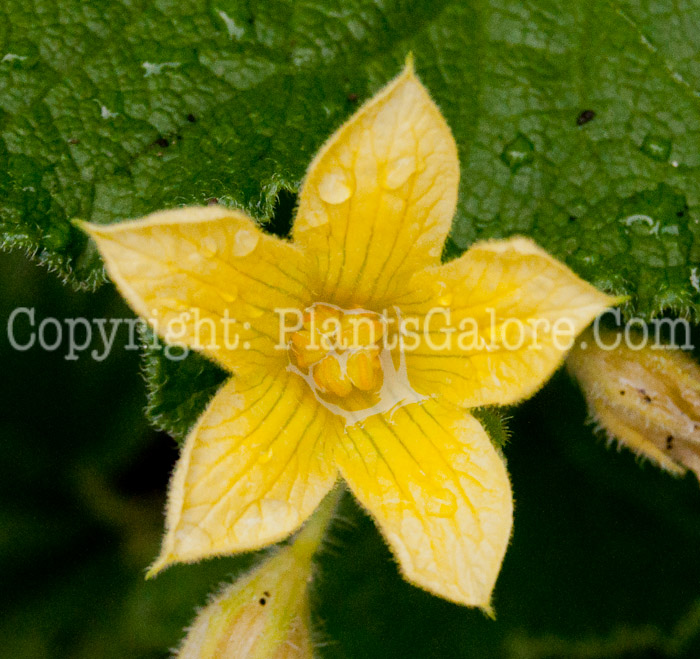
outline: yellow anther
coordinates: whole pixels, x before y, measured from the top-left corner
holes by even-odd
[[[322,392],[335,394],[340,397],[346,397],[352,390],[353,386],[347,374],[343,372],[337,359],[332,355],[328,355],[313,366],[313,377],[316,384]]]
[[[347,362],[347,374],[353,385],[363,391],[370,391],[376,388],[380,385],[382,375],[381,364],[376,350],[361,350],[349,356]]]
[[[299,368],[306,369],[324,357],[328,352],[322,347],[318,336],[312,337],[311,333],[307,330],[302,330],[294,333],[291,337],[291,349],[295,359],[296,363]]]
[[[342,311],[329,305],[321,304],[317,304],[306,310],[303,317],[303,325],[305,329],[328,335],[332,335],[336,333],[340,327],[340,319],[342,315]]]
[[[382,339],[384,331],[384,327],[382,323],[372,315],[366,314],[354,314],[346,314],[342,321],[341,346],[346,349],[356,349],[368,347],[377,344]]]
[[[380,315],[359,309],[346,311],[326,304],[316,304],[305,311],[303,318],[303,328],[291,336],[290,348],[292,363],[301,370],[303,375],[312,377],[313,384],[323,394],[346,398],[354,390],[370,392],[381,387],[383,379],[382,368],[379,358],[380,345],[386,329]]]

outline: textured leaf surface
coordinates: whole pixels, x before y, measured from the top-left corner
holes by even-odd
[[[700,126],[697,2],[591,2],[573,7],[562,0],[515,3],[504,1],[414,3],[409,12],[402,2],[354,0],[335,11],[330,3],[232,2],[90,3],[38,0],[31,11],[19,0],[4,3],[0,36],[0,223],[5,245],[25,247],[78,283],[96,283],[102,274],[94,251],[67,221],[73,217],[106,223],[164,208],[213,200],[243,207],[266,219],[280,189],[296,190],[313,153],[356,106],[397,73],[408,50],[415,52],[418,73],[442,108],[457,140],[462,164],[461,196],[452,234],[452,250],[461,251],[477,237],[528,234],[599,287],[634,294],[633,304],[647,316],[664,308],[697,310],[698,221],[700,212]]]
[[[147,330],[143,336],[144,351],[143,370],[147,382],[148,404],[146,411],[150,421],[158,428],[166,432],[182,444],[192,425],[204,411],[208,403],[227,377],[227,373],[198,353],[191,353],[184,356],[183,360],[173,360],[165,355],[166,348],[161,342],[155,341],[153,333]]]

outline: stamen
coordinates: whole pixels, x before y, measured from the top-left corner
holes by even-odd
[[[345,310],[326,304],[318,303],[305,310],[302,329],[293,334],[289,344],[290,370],[301,376],[312,389],[317,399],[334,413],[345,417],[348,423],[355,424],[376,413],[387,412],[411,402],[418,402],[425,398],[413,390],[407,378],[401,337],[386,337],[390,324],[384,316],[364,309]],[[394,349],[398,349],[398,368],[391,355]]]

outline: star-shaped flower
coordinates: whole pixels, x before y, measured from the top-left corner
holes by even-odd
[[[312,162],[302,185],[291,242],[263,233],[245,213],[220,207],[182,208],[111,226],[83,225],[100,249],[107,271],[133,309],[144,318],[157,320],[162,337],[196,348],[234,375],[219,391],[189,435],[170,485],[165,538],[154,571],[176,562],[259,548],[287,537],[307,519],[340,476],[377,523],[409,581],[455,602],[487,608],[511,532],[513,498],[502,458],[468,407],[514,403],[534,393],[559,365],[568,347],[560,345],[562,322],[575,335],[614,300],[594,289],[526,238],[476,243],[461,257],[441,266],[442,245],[450,228],[458,194],[459,166],[456,144],[441,113],[415,75],[410,61],[403,73],[363,106],[332,136]],[[527,326],[525,345],[513,344],[517,324]],[[425,327],[416,341],[409,329]]]

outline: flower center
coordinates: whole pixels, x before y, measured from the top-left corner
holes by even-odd
[[[345,310],[330,304],[316,303],[305,310],[300,322],[288,341],[289,362],[288,369],[302,377],[312,390],[317,400],[333,413],[344,418],[347,425],[354,425],[376,414],[390,414],[401,406],[421,401],[426,398],[413,390],[408,379],[401,332],[396,327],[397,318],[390,319],[385,315],[362,309]],[[401,314],[395,309],[398,318]]]
[[[326,304],[316,304],[304,310],[303,327],[290,336],[290,361],[303,374],[312,380],[318,393],[328,397],[343,399],[364,393],[377,393],[383,384],[383,373],[380,343],[386,332],[385,321],[380,314],[364,310],[345,310]]]

